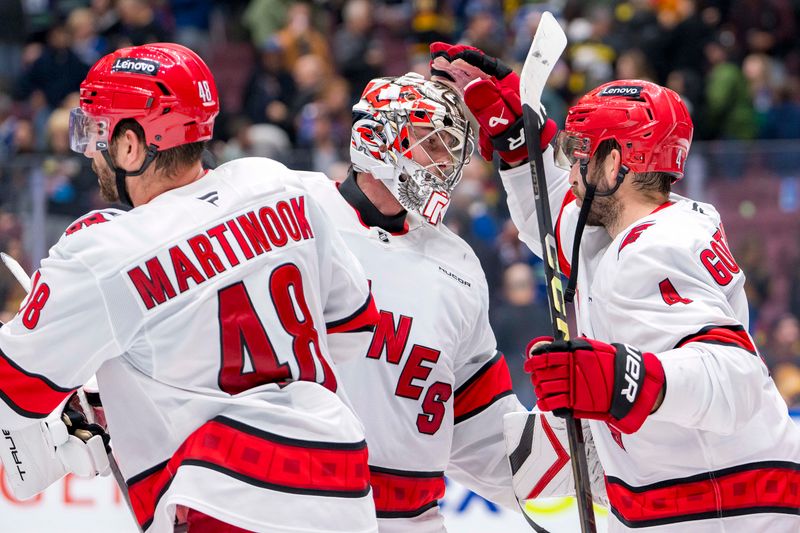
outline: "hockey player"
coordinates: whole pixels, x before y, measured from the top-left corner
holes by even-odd
[[[352,533],[377,531],[363,427],[343,401],[333,361],[365,350],[378,316],[362,269],[293,171],[267,159],[239,159],[207,172],[201,167],[201,153],[219,109],[217,90],[209,69],[195,53],[179,45],[162,43],[121,49],[97,61],[81,86],[80,105],[71,115],[71,148],[92,158],[105,200],[130,203],[132,211],[103,210],[91,213],[70,226],[33,277],[33,289],[16,317],[0,329],[0,427],[8,428],[2,455],[12,488],[41,490],[80,462],[85,471],[103,471],[101,452],[70,435],[59,414],[70,395],[96,372],[110,433],[138,523],[145,532],[172,532],[177,510],[187,511],[190,533],[243,531]]]
[[[568,342],[534,339],[527,364],[541,410],[571,409],[578,418],[589,419],[599,458],[605,470],[610,506],[609,531],[734,532],[748,531],[791,532],[800,531],[800,437],[749,335],[743,273],[731,253],[716,208],[671,193],[671,186],[682,178],[694,128],[685,106],[674,92],[644,80],[623,80],[604,84],[585,95],[571,110],[553,148],[543,153],[561,267],[577,290],[578,338]],[[481,126],[481,144],[489,158],[495,150],[503,161],[501,173],[513,219],[530,248],[541,254],[526,148],[511,149],[507,141],[521,135],[519,79],[503,64],[469,47],[433,44],[433,71],[454,81],[462,90],[467,104]]]
[[[436,502],[444,495],[446,473],[490,500],[513,508],[516,504],[503,442],[503,413],[524,409],[513,394],[504,355],[498,352],[488,319],[489,292],[479,261],[468,245],[440,222],[472,151],[472,137],[460,97],[454,90],[411,73],[397,78],[380,78],[370,81],[354,108],[351,147],[352,170],[338,187],[323,174],[306,174],[313,195],[321,204],[364,267],[380,312],[380,320],[369,348],[357,359],[338,365],[349,397],[366,428],[371,478],[381,533],[443,532],[443,519]]]

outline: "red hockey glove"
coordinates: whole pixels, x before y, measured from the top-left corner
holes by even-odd
[[[466,105],[480,124],[479,143],[479,150],[484,159],[491,161],[495,150],[502,160],[511,164],[518,163],[528,158],[523,126],[519,76],[500,60],[485,54],[479,49],[464,45],[452,45],[441,42],[436,42],[430,45],[431,59],[431,75],[450,79],[460,85],[459,75],[471,70],[464,67],[459,68],[458,59],[472,67],[471,81],[462,87]],[[547,119],[541,135],[541,145],[543,150],[555,134],[557,129],[553,120]],[[446,59],[446,63],[437,58]]]
[[[659,360],[653,353],[643,353],[625,344],[608,344],[591,339],[580,338],[569,341],[558,341],[533,347],[529,345],[529,358],[524,364],[525,371],[531,373],[531,378],[537,397],[537,406],[544,411],[571,409],[576,418],[585,418],[605,421],[623,433],[633,433],[639,429],[653,409],[665,383],[664,370]]]

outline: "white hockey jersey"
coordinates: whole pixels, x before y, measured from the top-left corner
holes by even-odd
[[[164,193],[129,212],[99,211],[78,220],[52,249],[33,279],[33,289],[16,317],[0,329],[0,427],[20,427],[50,413],[96,372],[116,458],[127,481],[136,518],[144,531],[172,531],[176,505],[185,505],[244,529],[269,532],[375,531],[377,527],[370,489],[363,427],[337,392],[340,388],[333,362],[364,351],[378,317],[362,268],[292,171],[272,160],[251,158],[228,163],[188,185]]]
[[[680,532],[800,532],[800,432],[791,419],[747,331],[748,319],[743,274],[730,252],[719,216],[712,206],[672,195],[667,203],[621,232],[613,241],[603,227],[587,227],[581,243],[576,301],[578,334],[606,342],[626,343],[658,355],[666,375],[666,394],[662,405],[635,434],[623,435],[596,421],[589,421],[599,457],[605,469],[607,491],[610,504],[609,532],[636,530]],[[567,173],[554,167],[551,147],[544,154],[550,203],[553,214],[562,272],[569,275],[574,233],[579,211],[569,186]],[[500,173],[508,195],[510,212],[524,242],[541,256],[541,252],[529,168],[525,165]]]
[[[305,174],[312,195],[325,210],[365,269],[381,316],[371,344],[359,358],[339,366],[345,388],[366,428],[372,483],[381,532],[423,533],[444,531],[437,503],[445,491],[445,473],[489,500],[513,509],[517,507],[503,441],[503,413],[525,409],[512,393],[510,377],[503,354],[497,352],[496,343],[488,321],[488,288],[479,261],[469,246],[444,225],[432,226],[414,213],[407,213],[404,228],[395,234],[363,224],[358,212],[342,195],[335,184],[322,174]]]

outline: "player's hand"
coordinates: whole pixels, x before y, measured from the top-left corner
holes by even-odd
[[[75,409],[68,403],[61,414],[54,413],[45,420],[45,436],[66,470],[80,477],[91,477],[110,474],[110,466],[107,454],[110,452],[110,437],[100,425],[88,423],[83,413]]]
[[[474,47],[436,42],[430,45],[432,79],[448,82],[462,93],[467,106],[480,125],[479,150],[484,159],[491,161],[495,150],[502,160],[511,165],[525,161],[528,156],[523,126],[519,76],[506,64]],[[542,133],[542,149],[546,147],[556,132],[555,122],[548,119]]]
[[[537,406],[544,411],[563,409],[571,410],[576,418],[584,418],[604,421],[624,433],[633,433],[639,429],[649,414],[657,408],[662,397],[665,380],[663,368],[658,358],[653,353],[644,353],[625,344],[608,344],[591,339],[580,338],[569,341],[559,341],[548,343],[540,343],[535,347],[529,346],[528,359],[523,367],[531,376],[537,398]]]

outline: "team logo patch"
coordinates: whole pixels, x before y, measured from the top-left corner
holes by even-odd
[[[157,75],[160,64],[159,62],[152,60],[140,58],[117,58],[112,66],[111,71],[114,72],[118,72],[142,74],[153,76]]]
[[[643,86],[614,86],[612,87],[607,87],[600,92],[597,96],[613,96],[636,97],[640,97]]]

